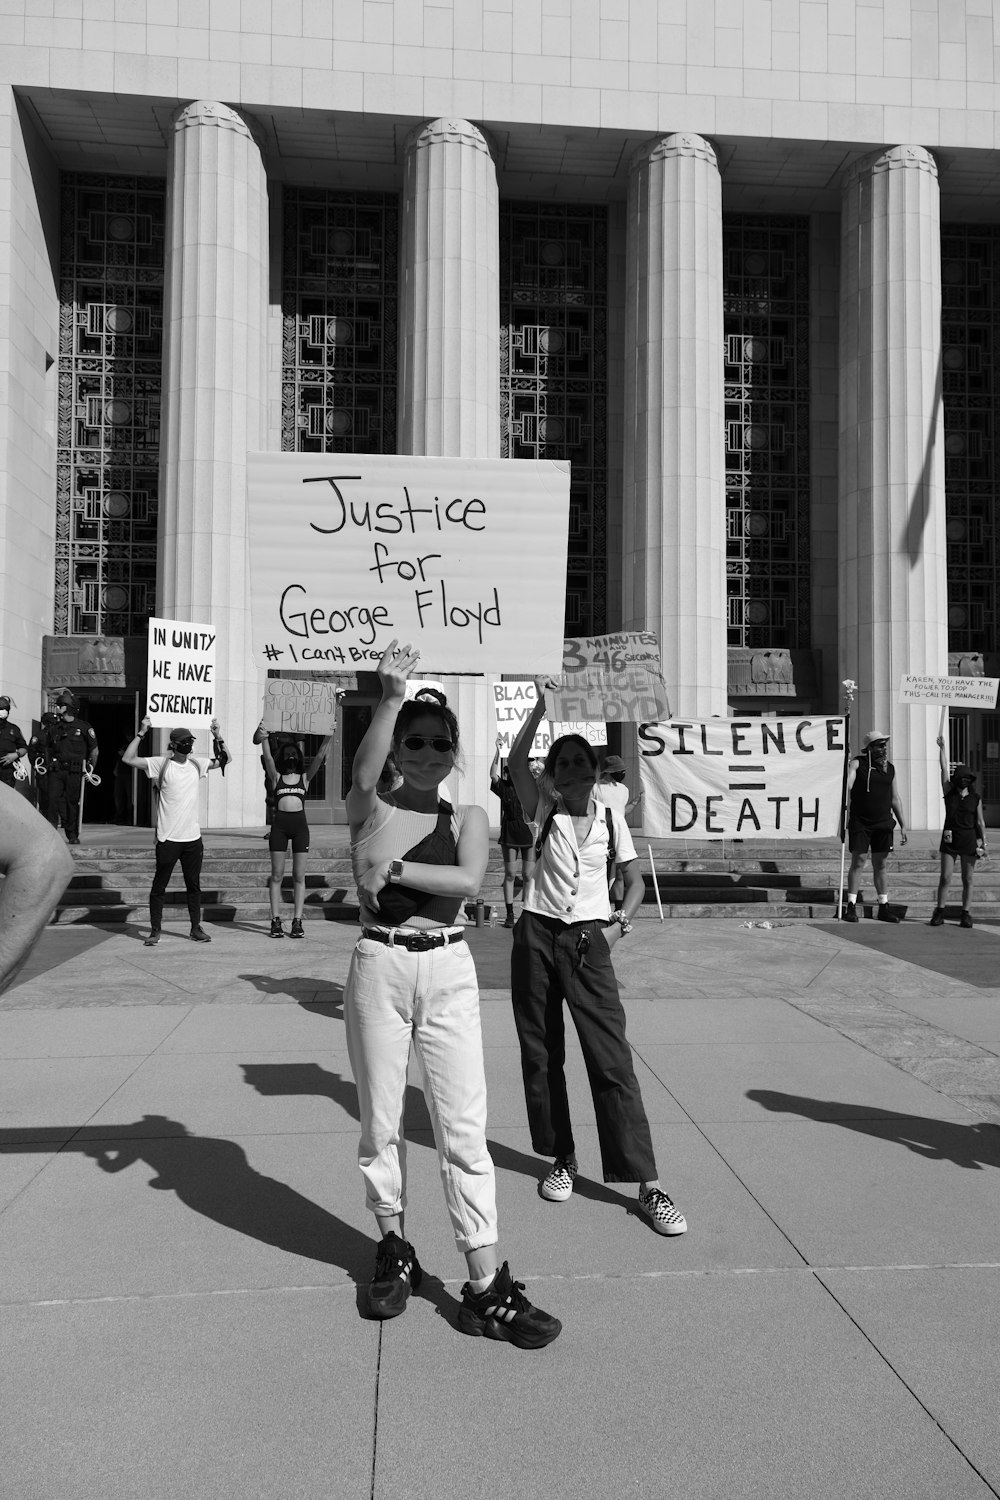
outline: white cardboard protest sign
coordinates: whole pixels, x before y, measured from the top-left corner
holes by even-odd
[[[626,632],[594,637],[569,638],[565,640],[560,688],[546,691],[547,710],[552,718],[594,721],[629,722],[660,721],[669,718],[670,706],[661,670],[658,636],[652,632]]]
[[[654,837],[702,839],[716,837],[741,838],[806,839],[839,834],[847,749],[844,717],[763,718],[715,719],[640,725],[638,735],[643,806],[643,833]]]
[[[493,691],[498,733],[501,737],[500,754],[506,759],[517,734],[534,709],[537,693],[534,683],[529,681],[493,683]],[[577,733],[587,739],[588,743],[597,746],[607,744],[607,726],[603,723],[567,722],[543,722],[536,731],[529,754],[532,758],[545,756],[553,740],[564,734]]]
[[[203,624],[150,617],[149,625],[147,676],[146,713],[153,727],[168,727],[207,725],[216,715],[215,692],[215,631]]]
[[[569,463],[287,452],[247,455],[253,652],[259,666],[324,670],[373,669],[392,638],[419,648],[421,668],[437,672],[558,672],[562,657],[570,478]]]
[[[969,708],[985,708],[992,709],[996,707],[1000,679],[982,677],[936,676],[904,674],[900,682],[899,703],[933,704]]]
[[[335,682],[313,678],[303,679],[280,678],[267,680],[263,701],[263,725],[268,730],[327,736],[333,734],[335,729],[338,688]]]

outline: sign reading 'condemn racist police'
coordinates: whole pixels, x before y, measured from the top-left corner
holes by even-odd
[[[653,837],[806,839],[839,834],[847,749],[844,717],[783,718],[715,719],[639,725],[638,737],[643,803],[643,832]]]
[[[281,453],[247,455],[253,647],[258,666],[330,671],[373,670],[392,638],[420,649],[420,668],[440,672],[556,672],[561,666],[569,506],[569,465],[547,461],[466,460],[385,455]]]

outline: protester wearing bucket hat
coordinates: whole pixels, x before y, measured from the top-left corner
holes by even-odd
[[[871,852],[873,880],[878,900],[877,919],[895,924],[901,919],[889,909],[884,864],[893,847],[894,824],[899,824],[901,846],[908,842],[904,827],[904,817],[893,766],[888,759],[889,734],[872,728],[864,735],[862,753],[853,759],[847,782],[847,833],[852,857],[848,877],[847,905],[844,911],[844,920],[858,922],[857,898],[867,854]]]
[[[6,696],[0,696],[0,782],[11,787],[18,786],[19,782],[14,770],[20,760],[27,757],[27,746],[19,726],[10,720],[11,700]]]
[[[77,715],[77,702],[72,692],[66,689],[57,694],[54,707],[55,716],[46,733],[47,771],[47,819],[56,828],[61,822],[68,844],[75,845],[80,843],[81,793],[84,773],[93,777],[99,754],[97,736],[92,726]]]
[[[594,794],[595,800],[603,805],[610,806],[624,818],[641,800],[642,792],[634,799],[630,799],[625,783],[626,767],[624,760],[616,755],[609,755],[604,759],[599,780],[595,785]],[[620,869],[616,866],[611,886],[612,905],[617,909],[621,907],[624,896],[624,881]]]
[[[956,858],[961,860],[962,884],[962,900],[959,926],[969,929],[974,925],[970,910],[973,881],[976,859],[987,855],[985,824],[983,819],[981,798],[974,788],[976,773],[963,764],[958,764],[950,774],[944,736],[938,735],[938,742],[942,790],[945,804],[945,820],[941,843],[939,848],[941,864],[935,909],[930,920],[931,927],[944,924],[946,895],[953,874]]]
[[[204,943],[212,941],[201,925],[201,898],[200,879],[204,850],[198,816],[200,782],[213,770],[220,769],[220,758],[195,758],[192,754],[196,737],[193,731],[184,727],[175,727],[168,733],[168,755],[144,757],[138,755],[138,745],[150,727],[149,717],[145,717],[122,757],[123,763],[144,771],[158,792],[155,853],[155,873],[149,896],[151,931],[145,941],[146,946],[156,946],[160,941],[166,890],[175,865],[180,861],[186,891],[191,940]],[[210,728],[220,751],[225,748],[218,722],[213,720]]]

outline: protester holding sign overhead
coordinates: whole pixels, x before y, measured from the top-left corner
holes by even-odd
[[[944,737],[939,734],[938,739],[941,781],[946,813],[940,849],[941,866],[936,905],[930,921],[931,927],[944,924],[946,896],[957,858],[961,861],[962,887],[961,927],[968,929],[974,926],[970,908],[976,858],[986,856],[987,850],[981,799],[974,789],[975,772],[961,763],[950,773]]]
[[[490,786],[492,793],[499,798],[501,811],[499,841],[504,859],[503,895],[505,906],[504,928],[513,928],[515,922],[513,900],[518,860],[521,865],[522,895],[528,880],[532,860],[533,836],[527,823],[507,767],[499,765],[503,738],[499,733],[496,738],[496,752],[490,768]]]
[[[639,1182],[639,1204],[657,1232],[670,1236],[684,1233],[688,1224],[659,1183],[649,1127],[625,1032],[625,1019],[610,951],[631,929],[631,920],[644,898],[644,884],[630,833],[621,813],[596,801],[598,763],[594,750],[581,735],[562,736],[551,745],[538,783],[529,769],[528,753],[536,727],[545,712],[545,690],[557,685],[539,676],[537,706],[512,745],[508,765],[522,805],[536,832],[535,862],[514,936],[511,971],[513,1000],[532,1143],[537,1153],[555,1158],[539,1189],[549,1201],[565,1201],[571,1195],[578,1168],[566,1089],[563,1001],[567,1002],[577,1030],[592,1089],[604,1177],[607,1182]],[[625,891],[622,907],[611,913],[608,876],[618,867],[623,871]]]
[[[848,892],[844,920],[858,922],[857,898],[866,857],[871,852],[873,879],[878,899],[878,920],[897,924],[900,918],[889,910],[886,888],[885,862],[893,847],[894,825],[899,824],[901,846],[908,842],[904,827],[904,817],[893,765],[888,760],[888,735],[872,729],[865,734],[862,753],[852,761],[847,783],[847,833],[852,857],[848,875]]]
[[[310,842],[305,807],[306,794],[311,782],[324,762],[332,737],[325,737],[306,771],[303,752],[296,743],[283,742],[277,753],[277,763],[272,755],[269,732],[261,722],[257,732],[274,809],[269,836],[271,863],[269,890],[272,938],[284,937],[280,913],[281,889],[289,841],[293,852],[293,916],[290,933],[291,938],[304,938],[303,919],[305,899],[305,864]]]
[[[419,651],[392,641],[377,663],[382,696],[354,759],[351,788],[346,799],[354,872],[360,900],[362,931],[351,961],[344,998],[348,1050],[358,1091],[361,1120],[359,1164],[381,1237],[366,1306],[372,1318],[400,1315],[423,1275],[413,1247],[403,1236],[406,1181],[402,1117],[411,1040],[419,1057],[446,1198],[458,1247],[465,1255],[469,1274],[458,1315],[459,1330],[533,1349],[549,1344],[560,1332],[560,1322],[530,1304],[505,1263],[499,1266],[494,1167],[486,1143],[486,1088],[476,971],[461,922],[462,903],[478,894],[487,863],[489,833],[485,812],[477,806],[454,805],[439,798],[439,789],[454,769],[459,749],[457,720],[440,691],[418,687],[414,698],[406,702],[407,684],[419,660]],[[389,794],[378,792],[390,753],[402,779]]]
[[[196,759],[193,755],[195,737],[192,730],[177,726],[170,731],[167,756],[139,757],[138,746],[151,725],[147,714],[122,757],[124,764],[144,770],[158,792],[155,851],[156,867],[149,898],[151,929],[144,946],[155,946],[160,942],[165,893],[171,875],[179,859],[186,888],[191,940],[203,943],[212,941],[201,925],[201,899],[200,878],[204,849],[198,817],[198,800],[201,780],[222,765],[218,759]],[[222,751],[226,749],[217,720],[212,720],[211,730]]]

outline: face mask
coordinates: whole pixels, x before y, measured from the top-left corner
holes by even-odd
[[[0,709],[0,721],[5,720],[9,717],[9,710],[5,709]]]

